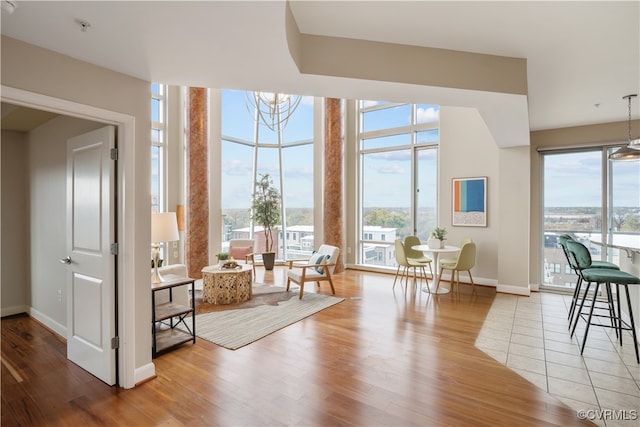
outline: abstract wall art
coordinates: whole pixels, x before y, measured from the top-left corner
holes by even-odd
[[[487,227],[487,177],[473,177],[471,178],[453,178],[452,183],[452,198],[453,202],[452,211],[452,226],[470,226]]]

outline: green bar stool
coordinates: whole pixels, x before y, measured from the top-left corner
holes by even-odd
[[[567,249],[566,242],[570,240],[574,240],[573,237],[567,234],[561,234],[558,238],[558,242],[561,247],[562,248],[568,263],[570,267],[578,277],[574,290],[568,315],[569,327],[570,328],[574,320],[575,309],[580,296],[582,282],[582,278],[578,271],[578,267],[573,258],[569,253]],[[605,261],[592,261],[590,267],[591,268],[606,268],[619,270],[619,267],[613,263]]]
[[[620,345],[622,345],[622,330],[629,330],[632,334],[637,363],[640,363],[640,358],[634,320],[628,287],[628,285],[640,284],[640,278],[626,272],[619,270],[603,268],[589,268],[591,264],[591,258],[588,249],[580,243],[575,241],[567,241],[566,245],[569,252],[578,266],[578,271],[582,279],[588,285],[582,298],[580,306],[571,332],[572,336],[579,318],[586,315],[583,310],[591,282],[596,284],[595,291],[589,309],[584,336],[581,347],[581,355],[584,350],[590,326],[592,325],[615,328]],[[596,307],[596,301],[600,284],[604,284],[608,299],[607,308],[609,315],[593,314]],[[620,286],[625,287],[626,297],[629,318],[628,324],[621,316],[621,295],[619,291]],[[608,317],[612,325],[598,324],[594,323],[593,317]],[[617,312],[613,303],[611,284],[615,284],[617,293]]]

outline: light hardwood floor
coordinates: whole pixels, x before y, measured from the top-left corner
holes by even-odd
[[[468,285],[460,285],[460,294],[433,296],[397,285],[392,291],[393,276],[350,270],[335,276],[336,294],[345,301],[236,351],[227,350],[201,339],[155,359],[157,377],[130,390],[108,387],[66,360],[65,342],[26,316],[2,318],[1,426],[27,425],[186,426],[224,425],[391,426],[543,426],[594,425],[576,418],[576,412],[476,348],[474,343],[495,296],[495,289],[477,286],[474,294]],[[277,268],[272,272],[259,271],[255,280],[267,284],[284,285],[284,270]],[[311,286],[304,292],[330,293],[328,284],[318,290]]]

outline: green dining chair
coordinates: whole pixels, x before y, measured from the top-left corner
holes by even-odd
[[[400,281],[401,285],[404,277],[406,277],[407,288],[408,288],[409,274],[409,269],[413,269],[414,282],[417,282],[416,268],[421,269],[427,283],[427,289],[429,289],[428,280],[424,266],[426,264],[411,260],[407,258],[404,245],[400,239],[395,239],[395,255],[398,266],[394,280],[393,289],[395,288],[396,282],[402,266],[404,269]]]
[[[422,252],[411,248],[414,246],[420,245],[421,243],[420,239],[416,236],[410,235],[412,236],[406,236],[403,244],[405,253],[408,260],[414,261],[429,266],[432,279],[433,277],[433,271],[431,266],[433,261],[432,258]]]
[[[456,259],[444,259],[440,260],[440,269],[439,278],[442,278],[443,270],[451,270],[451,290],[453,291],[455,278],[457,272],[457,277],[456,282],[458,291],[459,293],[459,283],[460,271],[466,271],[468,274],[473,288],[474,282],[472,277],[471,270],[475,265],[476,259],[476,244],[471,241],[466,241],[461,247]],[[439,279],[438,281],[438,287],[439,285]],[[437,286],[436,288],[436,294],[437,292]]]

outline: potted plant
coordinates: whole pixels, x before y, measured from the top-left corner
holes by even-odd
[[[255,184],[253,196],[251,217],[253,221],[263,226],[263,230],[265,239],[265,250],[262,254],[263,262],[266,270],[272,270],[275,262],[275,252],[273,252],[273,226],[277,224],[280,220],[280,214],[281,198],[279,192],[274,186],[269,174],[261,174]]]
[[[219,260],[220,264],[229,259],[229,253],[224,251],[217,253],[218,262]]]
[[[444,248],[444,242],[447,232],[446,228],[436,227],[432,232],[428,241],[428,246],[433,249],[440,249]]]

